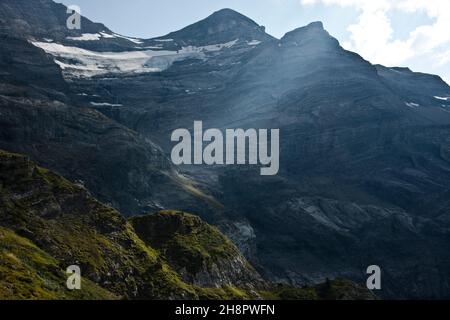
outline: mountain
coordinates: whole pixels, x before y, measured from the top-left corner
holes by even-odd
[[[264,27],[259,25],[255,22],[247,17],[231,9],[223,9],[214,13],[205,19],[184,28],[178,31],[170,33],[163,37],[159,38],[155,38],[155,40],[170,39],[181,45],[192,45],[199,46],[212,45],[220,43],[226,43],[238,39],[242,41],[256,41],[260,42],[274,40],[274,38],[266,33]]]
[[[0,4],[0,35],[7,35],[22,38],[41,40],[50,43],[54,42],[63,43],[70,45],[74,45],[88,49],[93,48],[100,51],[120,51],[132,49],[143,44],[140,40],[133,38],[120,35],[113,32],[101,23],[95,23],[81,15],[80,23],[83,29],[69,29],[67,26],[67,21],[70,15],[67,7],[62,4],[49,0],[35,0],[31,1],[23,0],[3,0]],[[93,40],[100,40],[93,45]]]
[[[46,0],[37,0],[33,1],[19,0],[3,0],[0,6],[0,13],[1,17],[0,24],[0,32],[3,34],[14,34],[20,37],[42,37],[53,38],[56,40],[65,40],[66,37],[80,35],[80,30],[69,30],[66,23],[68,19],[67,7],[61,4]],[[102,31],[109,31],[104,25],[94,23],[82,16],[81,21],[84,33],[94,33]]]
[[[31,44],[27,40],[4,34],[0,51],[0,109],[1,117],[0,144],[2,148],[31,155],[35,161],[52,169],[75,181],[80,181],[90,189],[96,190],[96,195],[103,201],[113,204],[125,213],[129,212],[142,213],[171,205],[172,201],[185,204],[184,209],[193,209],[197,206],[211,206],[208,196],[197,190],[189,180],[180,176],[160,148],[150,140],[105,116],[87,105],[78,105],[80,96],[73,92],[64,79],[61,70],[49,55]]]
[[[16,23],[2,28],[0,83],[0,148],[28,154],[34,160],[73,181],[81,183],[100,200],[113,206],[126,216],[170,210],[194,212],[209,223],[215,225],[232,240],[264,279],[296,285],[311,285],[342,277],[364,283],[368,265],[378,264],[383,270],[383,288],[380,294],[386,298],[448,298],[450,294],[449,250],[450,108],[450,88],[441,78],[401,68],[373,65],[355,53],[347,51],[318,22],[293,30],[280,39],[271,38],[258,24],[236,12],[226,9],[181,30],[153,39],[123,38],[100,25],[88,23],[74,34],[66,32],[35,32]],[[280,173],[273,177],[261,177],[258,169],[249,167],[199,166],[173,167],[167,157],[173,145],[170,140],[171,131],[180,128],[192,129],[194,120],[202,120],[205,128],[280,128]],[[211,263],[202,253],[208,246],[191,253],[176,239],[191,240],[182,229],[157,228],[156,218],[148,218],[147,229],[161,231],[160,237],[171,240],[163,243],[135,225],[136,231],[147,245],[168,252],[167,258],[183,280],[199,283],[212,281],[203,273],[211,271]],[[0,20],[19,19],[35,26],[45,25],[47,30],[63,30],[65,8],[47,0],[35,1],[1,1]],[[179,251],[188,253],[189,261],[201,259],[191,275],[183,275],[183,260],[177,261]],[[202,224],[189,216],[173,218],[169,215],[157,223],[186,223],[202,229]],[[53,18],[43,21],[28,16],[37,6]],[[215,274],[215,280],[235,276]]]
[[[210,226],[194,216],[179,212],[161,212],[154,215],[139,217],[127,221],[114,209],[99,202],[82,186],[74,184],[46,169],[37,166],[24,156],[0,151],[0,183],[1,189],[0,208],[2,213],[0,220],[0,299],[117,299],[121,298],[140,299],[229,299],[262,298],[261,294],[276,296],[280,294],[306,295],[306,292],[314,294],[314,298],[327,297],[320,288],[305,289],[276,287],[266,284],[233,244],[215,228]],[[64,288],[65,280],[64,270],[71,265],[79,265],[83,278],[81,291],[69,291]],[[337,281],[332,284],[343,294],[353,299],[374,298],[369,292],[351,283]]]

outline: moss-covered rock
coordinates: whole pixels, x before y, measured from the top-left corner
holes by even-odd
[[[197,285],[209,287],[217,287],[238,285],[249,289],[263,282],[260,276],[246,260],[236,246],[215,227],[211,226],[203,221],[197,216],[181,212],[171,211],[164,211],[151,215],[132,218],[131,222],[140,238],[144,240],[147,244],[161,252],[171,266],[181,274],[185,281]]]

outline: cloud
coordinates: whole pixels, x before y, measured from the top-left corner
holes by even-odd
[[[359,11],[358,22],[347,27],[351,37],[341,44],[347,49],[358,52],[365,58],[374,63],[379,63],[387,65],[401,65],[412,59],[416,59],[425,56],[434,60],[430,62],[436,67],[446,65],[450,60],[449,54],[450,42],[450,0],[300,0],[303,5],[311,5],[322,3],[329,6],[334,5],[353,8]],[[396,12],[413,14],[424,11],[433,21],[431,24],[421,25],[410,32],[407,39],[395,39],[391,20],[392,14]]]
[[[436,59],[435,65],[436,67],[440,67],[450,63],[450,50],[446,50],[448,51],[437,53],[439,54],[434,55],[435,61]]]

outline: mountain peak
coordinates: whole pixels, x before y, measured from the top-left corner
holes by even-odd
[[[250,41],[253,40],[264,41],[273,39],[273,37],[265,33],[265,27],[259,25],[254,21],[238,12],[229,8],[225,8],[215,12],[206,18],[200,21],[186,27],[178,31],[171,33],[161,38],[170,38],[182,45],[205,45],[230,42],[237,39]]]
[[[312,22],[305,26],[297,28],[285,34],[283,38],[295,36],[303,36],[309,33],[316,33],[317,35],[324,34],[328,35],[329,36],[328,32],[324,29],[323,23],[320,21],[314,21],[316,22]]]
[[[324,25],[321,21],[317,21],[309,24],[303,27],[298,28],[285,34],[281,41],[287,44],[291,43],[297,45],[298,45],[307,41],[309,42],[312,41],[318,43],[323,43],[338,44],[338,41],[334,38],[324,29]]]
[[[247,20],[252,20],[242,14],[232,9],[228,8],[224,8],[217,11],[216,11],[208,17],[205,19],[211,18],[215,16],[226,18],[229,17],[235,17]]]
[[[319,29],[324,30],[324,27],[322,22],[320,21],[316,21],[312,22],[305,26],[304,28],[315,29]]]

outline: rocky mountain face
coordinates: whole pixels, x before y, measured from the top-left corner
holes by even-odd
[[[354,53],[345,51],[319,21],[289,32],[281,39],[272,38],[257,23],[229,9],[219,11],[204,20],[165,36],[152,39],[138,39],[123,37],[98,24],[83,20],[81,30],[65,31],[66,8],[47,0],[35,1],[2,1],[0,8],[2,38],[0,78],[0,148],[29,154],[35,160],[74,181],[81,180],[94,195],[128,215],[174,209],[196,213],[225,232],[264,278],[299,285],[319,283],[328,278],[345,277],[364,282],[366,267],[377,263],[383,270],[383,296],[390,298],[448,298],[450,294],[449,253],[450,109],[450,87],[438,77],[414,72],[408,69],[373,65]],[[198,166],[174,168],[166,157],[171,151],[170,133],[177,128],[192,129],[194,120],[202,120],[205,128],[280,128],[280,173],[274,177],[261,177],[257,168],[245,167]],[[164,251],[183,280],[196,284],[235,279],[236,273],[216,273],[223,265],[221,261],[209,261],[200,252],[187,252],[197,263],[190,276],[185,274],[184,262],[177,260],[177,253],[189,251],[173,236],[175,231],[181,239],[193,239],[182,229],[159,229],[151,218],[144,225],[155,232],[149,234],[134,226],[146,244]],[[202,224],[194,218],[164,217],[178,225],[180,219],[191,225],[191,230],[202,229]],[[36,6],[51,18],[44,22],[29,14]],[[243,264],[232,260],[230,269]]]
[[[8,35],[3,35],[0,53],[0,125],[0,146],[8,150],[25,153],[41,164],[49,167],[74,181],[79,181],[92,190],[96,190],[96,196],[103,201],[112,204],[125,212],[142,213],[171,206],[171,202],[185,203],[185,209],[195,211],[195,207],[211,206],[207,196],[198,191],[190,180],[179,175],[175,170],[162,150],[149,139],[118,123],[86,105],[78,105],[79,96],[73,92],[63,78],[60,68],[54,63],[52,58],[26,40]]]
[[[67,26],[67,20],[74,12],[63,5],[49,0],[35,0],[31,1],[23,0],[4,0],[0,5],[0,34],[29,39],[32,38],[40,39],[47,42],[52,42],[56,41],[70,45],[75,44],[80,47],[84,47],[89,48],[92,42],[88,39],[102,39],[101,43],[101,47],[96,46],[96,50],[107,51],[117,51],[129,49],[139,45],[139,41],[133,38],[124,37],[114,33],[102,24],[93,22],[83,16],[80,17],[81,21],[82,29],[69,29]]]

